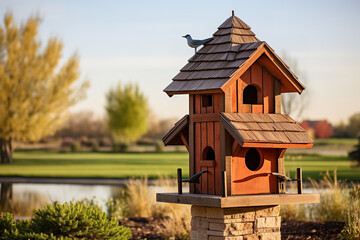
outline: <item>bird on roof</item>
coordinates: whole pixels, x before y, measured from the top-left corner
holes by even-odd
[[[183,37],[187,39],[187,41],[188,45],[192,48],[195,48],[195,54],[197,51],[197,47],[198,47],[205,44],[206,43],[211,41],[212,39],[213,41],[213,37],[201,40],[198,40],[192,39],[192,37],[188,34],[184,36]]]

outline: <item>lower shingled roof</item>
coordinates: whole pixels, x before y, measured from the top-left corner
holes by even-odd
[[[264,144],[265,148],[267,143],[269,148],[271,145],[278,146],[283,145],[284,148],[296,148],[300,147],[305,148],[309,148],[313,146],[313,141],[302,127],[293,120],[292,118],[285,114],[264,114],[242,113],[220,113],[220,120],[224,127],[241,146],[244,147],[256,146],[256,144]]]

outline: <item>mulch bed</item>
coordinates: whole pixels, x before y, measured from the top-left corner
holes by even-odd
[[[316,240],[322,240],[324,239],[329,240],[338,239],[338,235],[344,227],[344,222],[323,222],[301,221],[285,219],[282,219],[281,232],[281,238],[285,240],[303,240],[307,239]]]
[[[329,240],[338,239],[338,235],[343,228],[344,224],[343,222],[320,222],[302,221],[286,219],[282,219],[281,231],[282,235],[281,239],[286,240],[305,240],[309,239],[314,240],[322,240],[324,239]],[[161,229],[164,228],[163,221],[162,219],[150,218],[127,218],[120,220],[120,224],[131,228],[133,237],[131,238],[138,240],[138,239],[157,240],[165,240],[161,235]]]

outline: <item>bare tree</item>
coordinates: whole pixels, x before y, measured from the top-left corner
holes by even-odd
[[[310,97],[309,90],[305,90],[300,96],[298,93],[288,93],[282,94],[282,112],[289,115],[298,120],[300,119],[304,111],[308,105],[310,100]],[[301,82],[306,86],[307,81],[306,74],[298,69],[298,64],[296,59],[294,59],[290,58],[284,51],[282,58],[288,65],[290,67],[291,71],[295,73],[298,77],[300,81]]]

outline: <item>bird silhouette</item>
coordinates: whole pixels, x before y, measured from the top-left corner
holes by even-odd
[[[213,41],[213,37],[201,40],[198,40],[192,39],[192,37],[188,34],[184,36],[183,37],[187,39],[187,41],[188,45],[192,48],[195,48],[195,54],[197,51],[197,47],[198,47],[205,44],[206,43],[211,41],[212,39]]]

